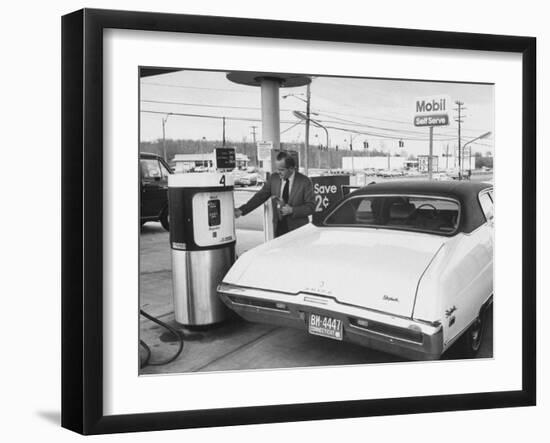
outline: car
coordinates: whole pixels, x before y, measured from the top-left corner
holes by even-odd
[[[231,174],[233,177],[235,187],[236,186],[247,186],[248,184],[247,182],[245,185],[245,177],[247,174],[246,170],[236,169],[231,172]]]
[[[454,179],[446,173],[444,172],[434,172],[432,175],[432,179],[438,181],[449,181]]]
[[[453,180],[459,180],[460,178],[460,174],[458,169],[451,169],[446,172],[448,177]]]
[[[393,169],[391,170],[382,170],[377,173],[377,177],[378,176],[386,178],[391,178],[401,176],[405,174],[402,171]]]
[[[165,230],[169,230],[168,188],[168,177],[173,171],[162,157],[152,153],[140,153],[140,222],[142,226],[147,222],[154,221],[159,221]]]
[[[257,186],[260,182],[260,174],[252,167],[250,167],[245,170],[235,169],[232,173],[233,177],[235,186]]]
[[[461,356],[474,357],[482,344],[486,322],[493,300],[493,187],[487,183],[419,180],[401,180],[372,184],[354,191],[328,209],[327,213],[316,221],[246,252],[240,256],[218,286],[219,297],[228,307],[246,320],[302,329],[306,332],[331,339],[352,342],[409,359],[428,360],[439,359],[453,344]]]
[[[377,170],[374,168],[368,168],[364,170],[365,175],[370,176],[376,176],[377,174]]]

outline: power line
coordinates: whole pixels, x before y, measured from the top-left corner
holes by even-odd
[[[261,107],[224,105],[219,105],[200,103],[196,103],[172,101],[158,100],[141,99],[141,102],[145,103],[162,104],[199,107],[231,109],[250,110],[260,111]],[[338,122],[331,121],[332,123],[347,122],[351,125],[365,126],[374,128],[375,129],[388,130],[404,132],[409,132],[419,134],[417,131],[410,131],[398,129],[386,128],[374,126],[368,124],[339,118],[325,112],[322,112],[318,115],[325,115],[329,117],[335,118]],[[294,112],[290,109],[281,109],[280,112]],[[398,122],[394,120],[374,119],[375,120],[380,120],[390,122]],[[337,113],[340,115],[346,115],[348,114]],[[331,122],[330,120],[324,120],[327,122]],[[410,125],[410,121],[406,123]]]
[[[414,137],[400,134],[397,130],[395,135],[375,132],[371,131],[363,131],[335,126],[326,126],[327,128],[339,131],[350,132],[371,137],[377,137],[380,139],[401,140],[410,141],[428,141],[429,139],[425,137]],[[238,117],[231,117],[215,115],[188,113],[171,112],[148,110],[141,110],[142,113],[161,115],[168,115],[197,118],[205,118],[219,120],[237,121],[256,122],[261,122],[261,119]],[[437,138],[436,141],[440,142],[449,141],[453,141],[456,139],[454,138]],[[283,121],[280,123],[291,124],[297,126],[295,121]],[[304,124],[304,122],[299,122],[299,124]]]
[[[352,130],[351,131],[367,135],[374,135],[389,139],[403,139],[413,141],[425,141],[429,139],[422,137],[414,137],[409,134],[422,136],[424,134],[414,131],[410,131],[387,128],[382,128],[369,125],[362,125],[358,123],[348,124],[327,120],[319,120],[320,122],[327,123],[339,123],[340,125],[365,127],[371,129],[377,129],[394,133],[395,134],[389,134]],[[206,118],[223,120],[224,116],[216,115],[190,113],[186,113],[146,110],[141,110],[141,112],[153,114],[172,115],[187,117]],[[261,119],[257,118],[233,117],[229,117],[225,116],[226,120],[239,121],[261,122]],[[346,131],[350,131],[349,128],[339,128],[335,126],[328,126],[332,129]],[[454,138],[451,139],[438,136],[437,141],[445,141],[454,140]],[[293,124],[295,122],[282,120],[281,123]]]
[[[389,131],[402,134],[424,135],[425,134],[422,132],[412,130],[398,129],[394,128],[382,127],[356,122],[349,120],[337,118],[338,121],[324,120],[317,120],[321,122],[334,123],[344,124],[350,126],[356,126],[363,127],[380,130]]]
[[[313,111],[318,113],[324,115],[334,118],[338,115],[345,116],[357,117],[366,119],[371,120],[387,122],[394,123],[411,125],[410,121],[391,119],[386,119],[362,115],[345,113],[341,113],[333,111],[328,111],[320,109],[314,109]]]
[[[185,113],[169,112],[161,111],[145,110],[139,110],[143,113],[154,114],[170,115],[187,117],[206,118],[221,120],[223,120],[224,116],[200,114]],[[243,121],[260,122],[260,119],[247,118],[235,117],[224,117],[228,120],[239,121]]]
[[[331,126],[326,126],[327,128],[346,132],[350,132],[362,135],[374,136],[375,137],[380,137],[380,139],[402,140],[405,141],[429,141],[429,138],[404,137],[398,135],[392,136],[394,135],[383,134],[367,131],[350,130],[350,129]],[[448,139],[441,138],[436,140],[440,142],[447,141],[453,141],[456,139],[452,138]]]
[[[190,89],[203,90],[207,91],[256,94],[258,93],[253,90],[241,90],[222,88],[215,88],[181,85],[157,83],[153,82],[142,82],[142,85],[158,86],[163,87]],[[314,112],[334,118],[337,115],[347,116],[363,118],[369,120],[380,121],[398,124],[403,124],[410,125],[410,121],[394,119],[388,119],[357,114],[343,113],[316,108]],[[203,104],[154,100],[141,100],[142,102],[180,105],[204,107],[235,109],[239,109],[260,110],[260,108],[254,107]],[[397,132],[398,131],[403,132],[407,130],[379,128],[373,126],[374,129],[389,130]],[[372,126],[367,123],[354,122],[354,124],[366,126]],[[462,132],[478,132],[482,130],[467,129]],[[282,108],[281,112],[292,112],[292,110]],[[334,102],[333,100],[321,96],[323,99]],[[338,103],[338,105],[349,106],[355,108],[354,106]],[[445,133],[441,135],[451,135]]]
[[[411,121],[400,120],[394,119],[385,119],[372,117],[364,115],[353,114],[341,113],[333,111],[328,112],[326,111],[319,112],[321,109],[314,109],[315,112],[320,115],[324,115],[329,117],[336,118],[335,115],[349,116],[363,118],[369,120],[376,120],[393,123],[400,124],[405,124],[409,126],[411,125]],[[485,129],[477,129],[471,128],[473,129],[463,129],[462,132],[466,132],[477,133],[482,131]],[[445,135],[450,135],[450,133],[442,133]],[[396,129],[396,131],[401,131],[400,129]],[[369,123],[364,123],[367,125]]]
[[[261,119],[257,118],[235,117],[231,117],[219,115],[198,114],[192,113],[169,112],[165,111],[145,110],[140,110],[141,113],[161,115],[166,115],[186,117],[207,118],[211,119],[235,121],[261,122]],[[294,124],[294,121],[281,120],[281,124],[282,123]]]
[[[230,89],[216,88],[202,87],[182,85],[167,84],[148,82],[142,82],[142,85],[148,85],[166,87],[176,88],[189,89],[203,90],[214,91],[231,92],[236,93],[256,93],[255,91],[249,90],[238,90]]]
[[[294,124],[282,131],[281,132],[282,135],[284,133],[287,132],[292,129],[298,125],[305,123],[300,120],[298,121]]]
[[[217,108],[237,109],[244,110],[254,110],[259,111],[262,109],[259,107],[235,106],[231,105],[224,105],[204,104],[184,102],[169,101],[157,100],[153,100],[141,99],[140,101],[144,103],[163,104],[177,105],[186,106],[198,107]],[[292,110],[286,109],[282,109],[279,111],[286,112],[292,112]]]
[[[343,124],[350,126],[357,126],[403,134],[423,135],[423,133],[416,131],[396,128],[382,127],[346,119],[336,117],[326,112],[322,112],[317,115],[324,115],[335,119],[338,121],[330,120],[318,120],[321,122]],[[229,105],[219,105],[199,103],[181,102],[174,101],[154,100],[142,99],[141,102],[146,103],[185,106],[227,109],[252,110],[259,111],[262,109],[258,107],[237,106]],[[396,123],[401,123],[401,121],[397,120],[378,119],[378,120]],[[442,136],[451,135],[451,132],[443,132],[437,135]],[[281,112],[293,112],[291,109],[282,109]],[[468,130],[468,132],[479,132],[480,131]],[[348,115],[341,113],[335,113],[333,114]],[[410,125],[410,121],[405,123]],[[367,119],[371,117],[363,117]],[[164,113],[170,113],[162,111]]]

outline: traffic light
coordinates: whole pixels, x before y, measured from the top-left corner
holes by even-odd
[[[405,147],[404,146],[404,142],[403,140],[399,140],[399,142],[398,146],[401,148]]]
[[[368,149],[369,147],[369,145],[367,141],[364,141],[363,143],[364,149]]]

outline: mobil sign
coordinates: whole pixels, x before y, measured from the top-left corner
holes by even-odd
[[[439,95],[435,96],[423,97],[415,99],[414,116],[414,126],[440,126],[449,124],[449,119],[448,112],[450,111],[451,103],[451,98],[447,95]]]

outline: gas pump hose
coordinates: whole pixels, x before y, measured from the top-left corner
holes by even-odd
[[[143,368],[147,366],[160,366],[165,365],[172,362],[177,359],[182,352],[184,346],[184,342],[182,334],[167,324],[140,309],[140,314],[151,321],[166,329],[173,335],[177,338],[179,345],[178,352],[177,350],[176,354],[168,359],[155,362],[150,361],[151,357],[151,351],[148,345],[144,341],[140,339],[139,344],[145,349],[146,353],[146,357],[140,365],[140,368]]]

